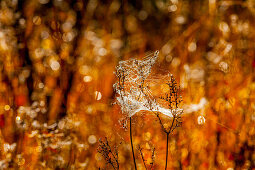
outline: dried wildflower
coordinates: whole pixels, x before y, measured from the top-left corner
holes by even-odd
[[[165,169],[167,169],[168,155],[168,151],[169,141],[168,143],[169,138],[169,134],[173,132],[176,128],[180,126],[182,122],[181,121],[181,116],[183,113],[183,109],[180,108],[180,103],[182,102],[182,98],[180,94],[180,86],[177,86],[177,83],[173,75],[170,75],[170,80],[166,83],[168,87],[168,91],[165,95],[160,97],[160,99],[165,100],[163,101],[167,102],[168,107],[171,111],[172,115],[172,119],[169,127],[165,127],[162,120],[161,119],[159,112],[154,112],[158,119],[162,128],[162,129],[166,134],[167,139],[166,142],[166,154],[165,165]]]
[[[110,146],[108,141],[106,137],[104,142],[102,139],[99,139],[99,145],[97,151],[102,155],[104,159],[107,163],[108,164],[109,164],[115,169],[119,169],[118,152],[118,147],[116,146],[114,146],[113,150],[112,147]]]
[[[164,95],[159,98],[167,102],[168,106],[168,107],[171,111],[173,119],[172,120],[171,126],[169,128],[165,128],[159,116],[159,112],[155,112],[155,113],[159,120],[161,125],[164,132],[168,134],[172,132],[173,130],[181,125],[181,116],[183,113],[183,109],[180,108],[180,104],[182,101],[182,97],[180,94],[180,86],[177,86],[177,83],[173,75],[170,75],[170,79],[166,84],[168,85],[169,91]]]

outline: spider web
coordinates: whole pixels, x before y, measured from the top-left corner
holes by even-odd
[[[151,90],[149,87],[149,83],[160,81],[161,76],[151,76],[151,70],[156,61],[158,57],[159,51],[156,51],[153,55],[149,55],[141,60],[133,59],[128,60],[124,61],[120,61],[118,66],[116,67],[116,71],[115,73],[118,79],[116,83],[113,86],[115,90],[117,95],[116,99],[121,108],[122,112],[127,114],[127,116],[131,117],[137,113],[141,111],[146,111],[159,112],[167,116],[172,117],[172,110],[167,109],[158,103],[153,95]],[[181,110],[180,108],[175,111]]]

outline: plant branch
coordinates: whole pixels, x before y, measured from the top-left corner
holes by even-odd
[[[135,170],[137,170],[135,157],[133,145],[132,136],[132,119],[130,116],[130,138],[132,151],[134,164],[135,168]]]
[[[142,149],[139,144],[138,149],[139,151],[144,165],[145,169],[147,170],[146,163],[145,165],[146,159],[145,161],[143,154]]]
[[[166,148],[166,153],[165,166],[165,170],[167,170],[167,165],[168,157],[168,153],[169,139],[169,134],[171,133],[167,133],[167,137]]]

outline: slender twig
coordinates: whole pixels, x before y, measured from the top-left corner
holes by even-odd
[[[151,156],[152,162],[150,163],[151,167],[150,165],[150,170],[152,170],[154,165],[155,159],[155,147],[152,148],[152,152]]]
[[[138,149],[140,153],[144,166],[146,170],[147,170],[147,167],[145,162],[147,161],[145,160],[143,154],[142,149],[139,145],[138,148]]]
[[[167,169],[168,154],[169,139],[169,134],[175,129],[174,125],[175,117],[174,115],[173,118],[171,126],[168,132],[167,131],[167,136],[166,151],[166,158],[165,162],[166,162],[165,166],[165,170]]]
[[[134,164],[135,168],[135,170],[137,170],[135,157],[133,145],[132,136],[132,119],[130,116],[130,138],[132,151]]]
[[[155,112],[153,112],[156,116],[158,119],[162,129],[166,134],[167,132],[167,130],[164,126],[162,121],[159,115],[159,113]]]
[[[168,150],[169,142],[169,133],[167,133],[167,137],[166,148],[166,155],[165,166],[165,170],[167,170],[168,154]]]

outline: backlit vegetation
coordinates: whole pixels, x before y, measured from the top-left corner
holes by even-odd
[[[255,169],[255,43],[255,2],[251,0],[151,0],[129,1],[112,0],[108,1],[90,0],[0,0],[0,155],[0,169],[136,169],[175,169]]]

